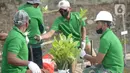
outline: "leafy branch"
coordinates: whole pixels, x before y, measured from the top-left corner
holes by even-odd
[[[84,9],[80,8],[80,13],[79,11],[80,15],[79,13],[80,19],[80,21],[84,21],[88,18],[86,17],[87,11],[87,9]]]
[[[72,35],[67,36],[69,37],[64,36],[66,35],[60,34],[60,39],[59,40],[56,38],[54,38],[54,42],[52,43],[52,47],[50,51],[50,52],[53,56],[54,57],[54,61],[56,62],[58,69],[65,70],[65,69],[69,69],[70,67],[71,64],[72,66],[72,62],[76,59],[79,54],[80,50],[76,47],[78,43],[77,41],[73,41]]]

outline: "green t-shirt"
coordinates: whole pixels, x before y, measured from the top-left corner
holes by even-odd
[[[31,21],[27,30],[29,33],[28,38],[29,36],[29,44],[37,44],[38,43],[34,38],[35,35],[40,35],[41,34],[40,29],[43,25],[43,30],[41,30],[43,33],[44,29],[43,20],[43,15],[40,9],[40,7],[34,8],[33,5],[29,4],[28,5],[27,3],[22,5],[17,9],[21,10],[21,9],[26,11],[31,19],[29,20]]]
[[[14,26],[12,30],[10,31],[6,40],[4,44],[2,58],[2,73],[25,73],[26,71],[27,66],[17,66],[9,64],[8,65],[7,58],[7,54],[8,52],[12,52],[12,53],[16,54],[17,58],[21,59],[22,60],[28,60],[28,51],[27,44],[25,38],[25,37],[21,31],[16,27]]]
[[[65,36],[69,36],[67,35],[72,34],[75,41],[80,41],[81,39],[81,34],[80,36],[81,32],[81,27],[85,27],[86,25],[85,21],[80,22],[79,17],[79,13],[77,12],[72,12],[70,15],[70,20],[68,20],[64,18],[61,16],[56,19],[52,25],[51,30],[53,30],[58,31],[58,30],[62,32]],[[88,36],[87,38],[86,36],[86,41],[89,42]]]
[[[106,54],[102,62],[103,66],[107,69],[111,71],[113,73],[123,73],[124,65],[123,54],[123,50],[122,45],[119,40],[117,36],[109,29],[107,29],[102,35],[100,38],[100,43],[99,52],[103,54]]]

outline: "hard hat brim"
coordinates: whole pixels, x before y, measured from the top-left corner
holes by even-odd
[[[111,20],[104,20],[96,19],[93,21],[97,22],[95,21],[107,21],[114,22]]]
[[[43,4],[40,2],[35,2],[35,3],[32,1],[27,1],[27,3],[34,4],[38,3],[39,4]]]

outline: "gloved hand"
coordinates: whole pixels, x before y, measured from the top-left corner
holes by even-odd
[[[39,35],[35,35],[34,39],[38,41],[41,41],[42,39],[43,38]]]
[[[31,61],[30,61],[28,65],[29,69],[33,72],[31,73],[41,73],[41,70],[37,64]]]
[[[83,49],[84,50],[86,46],[86,40],[83,40],[81,43],[81,49]]]
[[[87,54],[86,53],[83,48],[80,53],[80,57],[83,58],[85,58],[83,57]]]

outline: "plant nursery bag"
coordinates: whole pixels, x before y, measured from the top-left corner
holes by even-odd
[[[54,62],[52,61],[53,57],[51,54],[45,54],[42,58],[43,64],[43,68],[48,70],[49,72],[50,73],[54,73]]]

